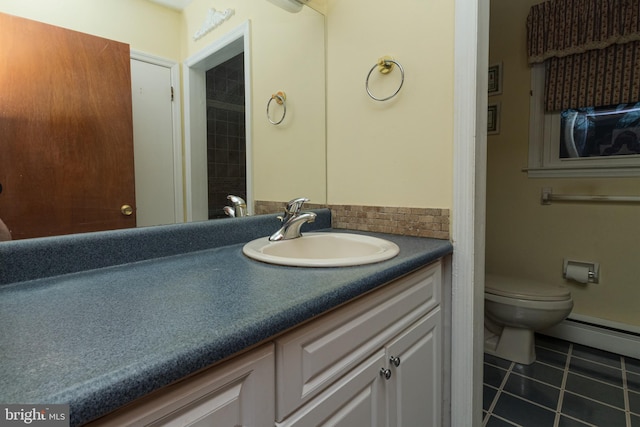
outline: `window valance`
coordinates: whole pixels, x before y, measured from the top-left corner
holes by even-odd
[[[551,57],[562,57],[597,49],[602,49],[615,44],[621,44],[640,40],[640,0],[549,0],[531,7],[527,20],[527,39],[529,63],[540,63]]]
[[[546,67],[545,92],[545,110],[556,111],[572,108],[612,105],[640,101],[640,0],[549,0],[531,7],[527,20],[527,39],[529,64],[544,63]]]

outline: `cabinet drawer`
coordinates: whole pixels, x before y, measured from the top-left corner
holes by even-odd
[[[198,426],[202,425],[272,427],[274,416],[273,384],[274,380],[274,353],[272,344],[266,344],[245,354],[238,356],[195,375],[150,394],[115,412],[88,424],[87,427],[107,427]]]
[[[277,399],[276,418],[280,422],[293,411],[326,388],[370,355],[391,338],[440,304],[442,267],[439,261],[388,284],[366,296],[324,315],[276,340],[276,387]]]

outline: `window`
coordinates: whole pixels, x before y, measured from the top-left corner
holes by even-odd
[[[530,107],[529,158],[528,177],[599,177],[640,176],[640,102],[611,106],[598,106],[554,112],[544,112],[544,89],[545,71],[543,63],[532,66],[532,91]]]
[[[593,107],[563,110],[560,114],[561,122],[560,145],[560,159],[577,158],[610,157],[631,156],[640,154],[640,143],[638,138],[640,131],[640,103],[635,103],[601,107]]]

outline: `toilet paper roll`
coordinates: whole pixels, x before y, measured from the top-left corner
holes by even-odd
[[[589,270],[588,266],[582,265],[568,264],[566,272],[566,279],[575,281],[581,283],[588,283],[589,279]]]

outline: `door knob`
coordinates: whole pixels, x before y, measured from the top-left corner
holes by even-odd
[[[391,356],[390,358],[390,362],[393,366],[398,367],[400,366],[401,361],[399,357]]]
[[[131,205],[125,204],[126,205],[122,205],[120,209],[121,213],[126,216],[131,216],[133,213],[133,209]]]

